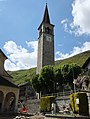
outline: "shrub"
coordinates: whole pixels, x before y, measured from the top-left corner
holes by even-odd
[[[41,97],[40,100],[40,111],[43,112],[50,112],[51,110],[51,103],[55,100],[55,96],[48,96],[44,97]]]
[[[88,101],[87,94],[84,92],[77,92],[70,95],[70,104],[73,112],[78,114],[87,116],[89,113],[88,105]],[[76,99],[79,99],[79,104],[77,104]]]

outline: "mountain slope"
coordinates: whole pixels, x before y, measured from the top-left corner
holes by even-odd
[[[13,77],[13,81],[17,84],[24,83],[22,82],[30,81],[32,78],[36,73],[36,68],[31,68],[31,69],[16,71],[9,71],[8,73]],[[90,51],[85,51],[87,52],[84,52],[69,58],[63,60],[55,61],[55,65],[62,65],[67,63],[71,64],[69,63],[76,63],[80,66],[82,67],[82,66],[87,59],[89,56],[90,58]]]
[[[13,71],[8,71],[9,74],[13,77],[13,81],[17,84],[23,83],[27,81],[30,81],[32,78],[36,73],[36,68],[33,68],[25,70]]]
[[[69,63],[75,63],[82,67],[82,66],[84,63],[88,58],[89,56],[90,58],[90,51],[86,51],[86,52],[81,53],[69,58],[63,60],[59,60],[55,62],[55,65],[60,65],[58,64],[62,65],[67,63],[71,64]]]

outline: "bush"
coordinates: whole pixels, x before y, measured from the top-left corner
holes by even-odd
[[[86,116],[89,115],[88,102],[87,94],[84,92],[77,92],[70,95],[70,104],[73,112],[78,114]],[[77,104],[76,99],[79,99],[79,104]]]
[[[41,97],[40,100],[40,111],[43,112],[50,112],[51,110],[51,103],[55,100],[55,96],[48,96],[44,97]]]

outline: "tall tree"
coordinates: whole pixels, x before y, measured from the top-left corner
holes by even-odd
[[[55,92],[59,92],[63,90],[62,88],[63,80],[63,76],[61,72],[61,67],[59,66],[54,66],[54,75],[55,87]]]
[[[50,66],[44,66],[41,70],[40,74],[35,76],[34,78],[33,76],[32,82],[33,86],[37,92],[42,92],[42,94],[48,94],[58,92],[60,92],[64,90],[62,89],[66,90],[70,90],[74,88],[73,86],[73,82],[81,72],[81,67],[76,64],[64,64],[66,65],[58,66],[53,66],[55,67],[48,65]]]
[[[38,75],[34,75],[32,79],[32,82],[31,82],[33,86],[33,87],[35,90],[36,91],[39,93],[40,91],[40,83],[38,79],[39,75],[37,74]]]
[[[73,85],[74,78],[75,80],[77,77],[81,72],[81,67],[76,64],[66,64],[62,66],[61,71],[62,69],[62,73],[64,80],[64,84],[69,84],[67,85],[71,86],[72,90],[74,88]]]
[[[42,95],[44,93],[45,94],[54,92],[54,77],[53,66],[44,66],[41,70],[39,77],[39,80],[41,85]]]

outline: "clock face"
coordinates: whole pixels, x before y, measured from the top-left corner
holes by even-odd
[[[52,41],[51,37],[50,36],[46,36],[46,40],[50,42]]]

